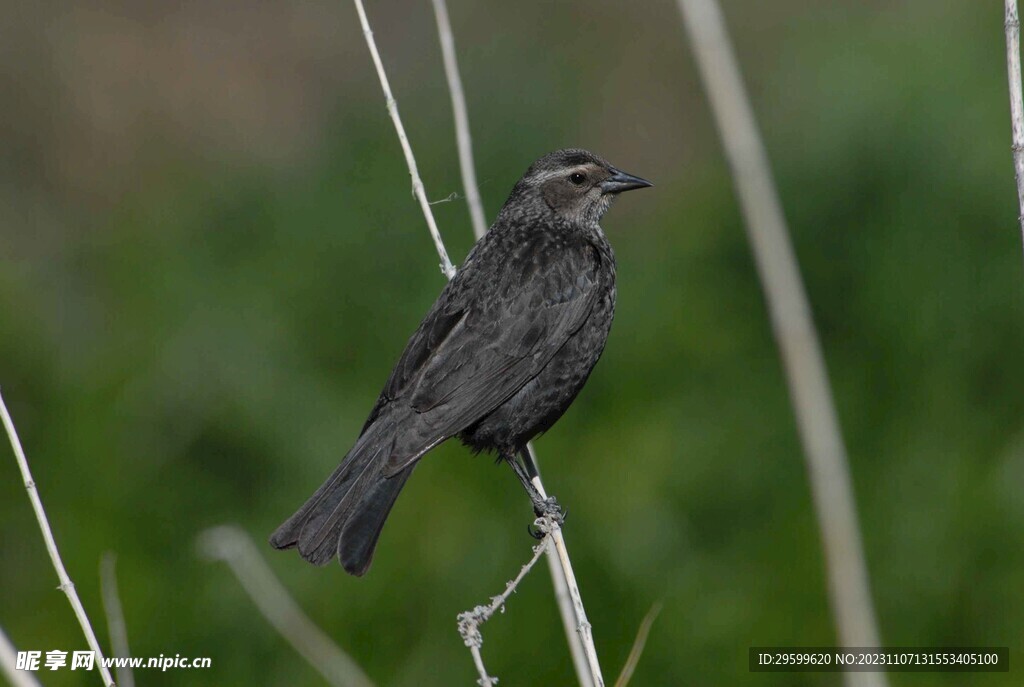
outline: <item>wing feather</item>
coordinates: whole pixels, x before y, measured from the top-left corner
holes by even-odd
[[[584,246],[577,250],[547,250],[548,246],[527,245],[511,259],[499,279],[492,280],[484,293],[475,292],[471,307],[443,309],[436,305],[409,344],[382,397],[406,401],[416,413],[410,419],[416,425],[403,431],[384,469],[386,475],[396,474],[422,456],[426,451],[486,416],[533,379],[586,321],[599,293],[597,253]],[[446,302],[461,302],[457,287]]]

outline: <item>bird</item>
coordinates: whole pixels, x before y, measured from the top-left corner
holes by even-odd
[[[296,548],[303,559],[321,567],[337,557],[345,571],[359,577],[368,571],[381,531],[397,497],[420,459],[438,445],[455,436],[473,451],[494,453],[498,461],[508,462],[531,498],[535,513],[562,517],[555,498],[543,499],[531,482],[536,470],[526,451],[528,441],[551,428],[576,398],[604,350],[614,315],[616,299],[616,266],[614,252],[598,222],[621,192],[652,186],[649,181],[624,172],[587,150],[571,148],[548,153],[534,162],[516,184],[489,229],[475,244],[454,277],[448,282],[408,342],[354,444],[334,472],[299,509],[269,537],[275,549]]]

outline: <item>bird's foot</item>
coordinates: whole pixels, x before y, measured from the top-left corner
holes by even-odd
[[[549,517],[556,521],[559,526],[563,524],[566,516],[566,512],[560,505],[555,497],[551,496],[534,504],[535,514],[539,517]]]
[[[560,505],[554,496],[534,502],[534,510],[537,518],[549,521],[560,528],[564,523],[567,513]],[[528,531],[532,537],[539,540],[548,534],[549,528],[535,525],[528,526]]]

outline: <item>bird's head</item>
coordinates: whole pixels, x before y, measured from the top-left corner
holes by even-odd
[[[651,182],[621,171],[600,157],[583,149],[563,149],[545,155],[532,164],[516,186],[506,206],[516,205],[554,214],[560,218],[574,224],[586,224],[595,223],[602,217],[618,194],[629,190],[652,186]]]

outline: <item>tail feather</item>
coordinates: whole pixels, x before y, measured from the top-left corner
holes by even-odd
[[[385,477],[382,470],[394,444],[393,423],[385,421],[370,427],[360,438],[341,464],[300,509],[278,528],[270,537],[270,544],[277,549],[297,548],[302,558],[318,566],[326,565],[336,555],[346,571],[354,575],[363,575],[368,569],[384,523],[399,493],[412,470],[412,466],[391,477]]]
[[[389,478],[381,477],[371,486],[344,525],[338,547],[338,553],[340,561],[345,570],[351,574],[361,576],[369,569],[378,540],[384,524],[401,490],[412,471],[411,467]]]
[[[304,558],[326,545],[330,548],[336,548],[337,536],[353,509],[358,508],[365,492],[381,477],[379,463],[376,459],[380,451],[373,451],[367,455],[360,453],[350,454],[342,465],[348,468],[338,480],[333,479],[328,480],[329,484],[317,501],[306,514],[298,536],[298,550]],[[331,554],[327,551],[328,560]]]

